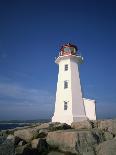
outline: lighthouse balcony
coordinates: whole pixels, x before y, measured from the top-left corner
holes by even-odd
[[[60,64],[58,63],[62,60],[69,59],[71,59],[75,61],[80,64],[83,63],[83,59],[84,60],[82,56],[75,54],[76,55],[69,54],[61,55],[60,53],[58,57],[55,57],[55,63],[58,64]]]

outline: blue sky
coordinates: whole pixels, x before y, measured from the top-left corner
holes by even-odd
[[[97,118],[112,118],[116,117],[116,68],[116,24],[116,10],[115,8],[116,4],[115,0],[51,0],[47,1],[43,0],[23,0],[18,1],[14,0],[1,0],[0,3],[0,120],[17,119],[30,119],[49,118],[53,115],[57,78],[58,70],[58,66],[54,63],[54,59],[58,54],[60,46],[65,43],[70,42],[78,46],[81,54],[84,58],[84,64],[80,66],[80,75],[84,97],[94,99],[96,100]]]

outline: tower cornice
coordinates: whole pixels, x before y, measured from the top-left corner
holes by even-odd
[[[56,58],[55,63],[58,64],[60,64],[58,63],[62,60],[68,59],[71,59],[78,63],[79,64],[83,63],[83,57],[82,56],[74,55],[65,55],[63,56],[58,56],[60,57]]]

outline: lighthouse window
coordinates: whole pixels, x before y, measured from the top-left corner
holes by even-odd
[[[67,71],[68,69],[68,64],[66,64],[64,70]]]
[[[67,110],[68,106],[67,104],[68,104],[65,100],[64,103],[64,110]]]
[[[64,81],[64,89],[68,88],[68,81]]]

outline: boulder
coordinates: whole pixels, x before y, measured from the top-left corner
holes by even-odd
[[[0,145],[6,140],[7,136],[2,136],[4,135],[0,136]]]
[[[19,137],[21,139],[27,141],[25,142],[30,142],[33,138],[33,133],[31,129],[25,129],[21,130],[18,130],[14,132],[14,136]]]
[[[65,123],[59,123],[55,122],[57,123],[51,123],[49,127],[50,132],[51,131],[62,130],[71,129],[71,126]]]
[[[38,138],[39,139],[35,139],[31,141],[31,146],[33,149],[37,149],[39,152],[43,152],[48,151],[48,144],[46,143],[46,139]]]
[[[94,145],[95,145],[102,141],[102,137],[101,139],[102,133],[101,135],[100,131],[96,131],[92,132],[94,131],[85,130],[81,131],[69,130],[65,130],[63,131],[59,131],[49,132],[47,138],[47,142],[51,147],[56,148],[62,151],[68,151],[72,153],[83,154],[85,154],[83,153],[90,155],[88,154],[94,155]]]
[[[80,122],[73,122],[71,125],[71,127],[75,129],[80,129],[78,130],[83,129],[92,129],[92,125],[90,121],[82,121]]]
[[[27,144],[23,146],[19,146],[15,148],[15,155],[32,155],[33,152],[29,144]]]
[[[65,123],[54,122],[50,122],[48,123],[44,123],[39,126],[38,125],[38,129],[46,129],[51,131],[60,130],[70,129],[71,127],[71,126]]]
[[[22,140],[18,143],[18,146],[22,146],[26,144],[26,142]]]
[[[45,138],[46,137],[48,133],[48,129],[40,129],[38,134],[38,138]]]
[[[39,130],[38,127],[32,127],[34,128],[29,128],[15,131],[14,134],[15,137],[18,137],[23,140],[27,142],[29,142],[33,139],[38,137]]]
[[[66,155],[65,153],[57,152],[57,151],[52,151],[48,153],[48,155]],[[67,155],[68,155],[68,154]]]
[[[116,139],[111,139],[113,140],[109,140],[102,143],[98,145],[96,149],[97,155],[116,155]]]
[[[98,128],[102,130],[107,131],[114,134],[115,136],[116,134],[116,120],[99,120],[97,124]]]
[[[12,140],[6,139],[0,146],[0,155],[14,155],[14,142],[13,144]]]
[[[18,143],[22,140],[18,137],[14,137],[16,136],[10,134],[10,135],[7,136],[7,140],[11,140],[12,141],[14,145],[18,145]]]
[[[113,139],[113,134],[110,133],[106,131],[105,133],[104,131],[104,137],[105,141]]]
[[[47,123],[41,123],[43,124],[39,125],[39,129],[44,129],[49,128],[49,127],[51,123],[51,122]]]

